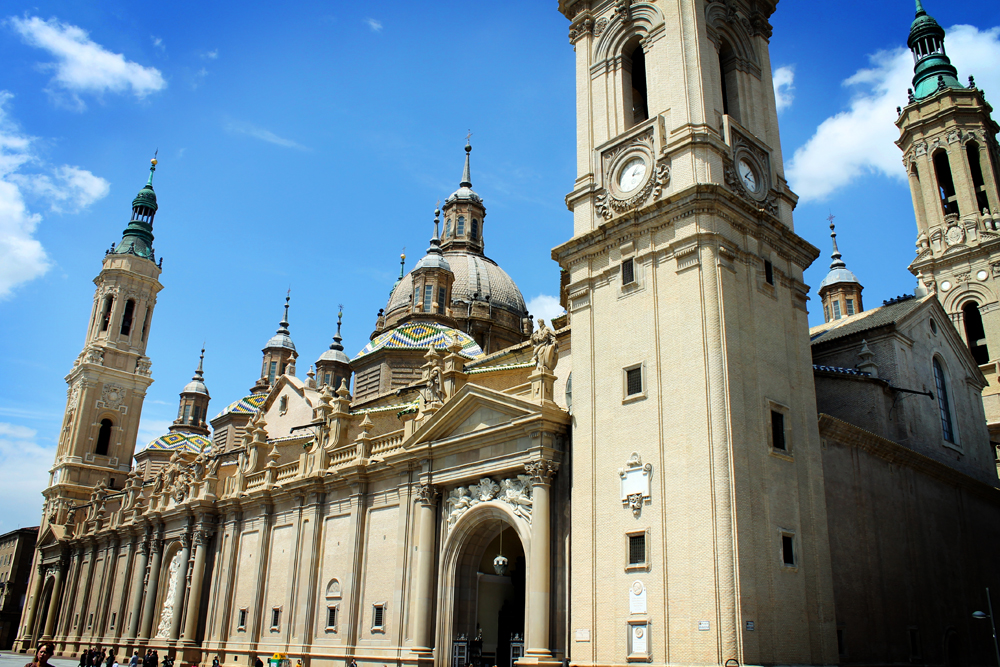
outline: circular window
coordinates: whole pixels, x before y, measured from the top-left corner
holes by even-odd
[[[947,292],[951,289],[952,285],[950,281],[943,281],[941,284],[941,289],[943,292]]]
[[[988,272],[984,270],[979,270],[976,275],[977,279],[981,281],[985,281],[988,277]]]

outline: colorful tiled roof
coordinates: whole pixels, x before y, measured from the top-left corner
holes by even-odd
[[[356,356],[355,360],[383,349],[425,349],[436,348],[445,350],[449,342],[449,337],[457,339],[462,345],[461,355],[471,359],[476,359],[484,355],[483,351],[469,335],[455,329],[433,322],[410,322],[382,334],[375,338]]]
[[[187,450],[194,453],[199,453],[203,450],[211,447],[211,443],[208,438],[200,435],[178,432],[163,435],[149,443],[145,449],[163,451]]]
[[[261,407],[267,398],[267,394],[263,393],[258,393],[244,397],[232,403],[223,410],[216,418],[230,413],[247,414],[253,414]]]

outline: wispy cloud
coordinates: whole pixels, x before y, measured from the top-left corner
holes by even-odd
[[[373,32],[381,32],[383,28],[383,24],[379,20],[372,18],[367,18],[365,21],[369,27]]]
[[[238,121],[230,121],[226,126],[227,130],[234,133],[247,135],[260,140],[280,146],[300,150],[306,151],[310,149],[292,140],[281,137],[266,129],[249,123]]]
[[[901,156],[894,142],[898,137],[895,108],[906,104],[906,92],[913,74],[913,58],[905,47],[877,52],[869,57],[872,67],[860,70],[842,83],[856,92],[847,109],[823,121],[809,140],[795,151],[788,168],[790,184],[803,201],[822,200],[859,177],[874,173],[901,180],[906,177],[900,162]],[[960,25],[949,29],[947,37],[948,54],[962,75],[974,74],[979,87],[988,91],[1000,89],[1000,27],[981,31],[972,26]]]
[[[74,109],[81,110],[86,108],[78,93],[100,94],[107,91],[121,93],[130,91],[139,99],[166,87],[166,81],[156,68],[142,66],[106,49],[89,38],[88,33],[79,27],[61,22],[54,18],[46,21],[36,17],[11,17],[8,22],[21,36],[26,43],[49,52],[57,62],[42,64],[43,69],[54,70],[55,74],[50,82],[49,92],[59,101],[68,102]],[[62,99],[60,92],[69,93],[69,99]]]
[[[213,49],[215,50],[208,51],[201,54],[201,58],[208,60],[214,60],[218,58],[219,53],[218,49]]]
[[[149,419],[144,416],[140,419],[137,436],[136,449],[137,452],[145,448],[150,442],[167,433],[172,421],[159,419]]]
[[[151,35],[150,38],[153,44],[153,46],[162,52],[165,52],[166,48],[164,44],[163,39],[159,37]]]
[[[794,99],[794,65],[780,67],[773,72],[772,77],[777,112],[780,112],[791,106]]]
[[[68,165],[53,167],[46,165],[33,149],[35,138],[23,133],[19,126],[9,115],[8,108],[13,95],[7,91],[0,90],[0,300],[10,296],[17,286],[41,276],[49,269],[51,263],[43,246],[34,236],[36,228],[42,219],[40,215],[29,210],[25,199],[26,194],[48,204],[53,212],[74,212],[85,208],[108,194],[109,188],[108,182],[84,169]]]
[[[544,294],[540,294],[528,301],[526,305],[529,313],[534,316],[536,321],[541,318],[550,321],[554,318],[558,317],[565,312],[561,305],[557,297]]]
[[[54,449],[42,447],[37,441],[37,431],[27,427],[0,421],[0,467],[4,472],[4,482],[0,487],[0,506],[5,508],[0,518],[0,532],[6,532],[20,526],[38,525],[42,508],[42,492],[48,480],[48,471],[53,463]]]

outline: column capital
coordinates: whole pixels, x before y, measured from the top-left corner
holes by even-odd
[[[434,506],[440,496],[440,493],[437,487],[427,484],[422,484],[415,490],[416,501],[425,506]]]
[[[192,536],[191,532],[185,532],[180,535],[179,541],[184,549],[190,549],[192,542]]]
[[[549,459],[538,459],[540,460],[526,462],[524,465],[525,470],[531,479],[533,485],[547,485],[551,484],[551,480],[559,468],[559,463]]]
[[[199,547],[206,545],[209,542],[210,536],[208,529],[200,528],[194,532],[194,544]]]

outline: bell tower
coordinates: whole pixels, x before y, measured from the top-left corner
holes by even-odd
[[[569,277],[566,288],[573,354],[573,524],[570,589],[571,664],[624,664],[631,661],[688,664],[833,664],[838,660],[821,457],[808,331],[807,293],[802,274],[820,252],[794,232],[792,214],[797,198],[785,182],[769,56],[773,0],[678,0],[673,3],[623,0],[559,0],[576,58],[577,178],[566,202],[574,217],[573,237],[552,252]]]
[[[934,291],[981,367],[1000,358],[1000,217],[1000,153],[996,139],[1000,126],[991,118],[992,108],[970,75],[967,86],[962,85],[945,49],[945,31],[918,1],[908,40],[915,64],[913,82],[907,105],[900,110],[896,124],[901,133],[896,145],[901,149],[911,191],[917,227],[916,256],[909,267],[922,286]],[[990,402],[985,403],[991,437],[1000,439],[1000,411]],[[983,395],[995,394],[999,389],[993,365],[984,370],[990,382]]]
[[[88,500],[95,484],[102,482],[110,488],[121,489],[130,470],[136,444],[137,431],[146,390],[152,382],[150,361],[145,353],[157,294],[163,288],[158,280],[162,266],[156,262],[153,247],[153,221],[158,208],[152,182],[157,162],[155,158],[151,161],[149,180],[133,201],[131,218],[120,243],[106,251],[101,272],[95,279],[96,290],[84,347],[67,377],[68,400],[48,488],[43,493],[47,502],[42,522],[48,522],[56,500]]]

